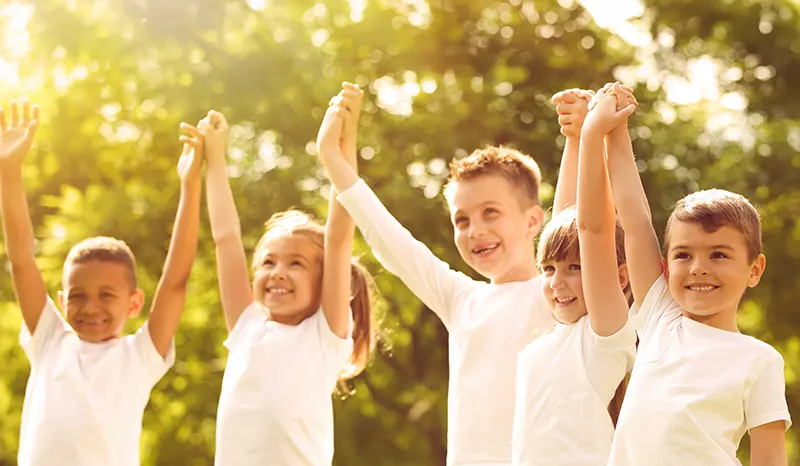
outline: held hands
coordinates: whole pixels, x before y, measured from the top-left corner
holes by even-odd
[[[556,111],[559,116],[558,121],[561,128],[561,134],[568,137],[579,137],[585,118],[589,111],[589,103],[594,96],[594,92],[589,90],[573,89],[569,89],[556,93],[551,99],[551,103],[556,105]]]
[[[198,125],[198,130],[204,139],[205,153],[209,165],[224,164],[227,143],[227,139],[229,131],[229,126],[223,114],[214,110],[210,110],[207,116],[200,121]]]
[[[343,82],[341,91],[330,101],[317,138],[317,151],[321,158],[332,155],[343,155],[351,166],[355,167],[357,163],[356,155],[357,143],[357,131],[363,97],[363,91],[357,85],[347,82]]]
[[[11,121],[9,125],[6,119],[6,115],[0,107],[0,169],[14,166],[20,167],[32,144],[39,120],[39,108],[35,105],[31,106],[26,100],[22,104],[22,112],[20,113],[19,105],[13,99],[10,105]]]
[[[195,126],[185,123],[181,123],[180,127],[190,135],[182,135],[178,138],[183,144],[183,149],[178,162],[177,170],[179,177],[183,183],[189,183],[199,181],[201,177],[204,154],[204,137]]]
[[[627,119],[635,110],[638,104],[630,88],[623,86],[618,83],[613,83],[605,86],[597,93],[589,106],[590,110],[584,123],[582,132],[592,132],[597,135],[605,136],[614,129],[621,125],[627,124]]]

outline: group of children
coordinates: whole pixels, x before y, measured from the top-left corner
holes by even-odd
[[[333,457],[333,413],[331,395],[338,383],[362,372],[375,346],[371,277],[351,256],[355,225],[386,270],[398,276],[449,330],[448,465],[496,466],[501,465],[737,465],[736,450],[745,430],[750,432],[752,466],[786,465],[785,431],[790,425],[781,355],[769,345],[737,332],[736,311],[745,289],[757,285],[765,268],[758,213],[745,197],[718,189],[694,192],[678,202],[668,221],[662,255],[633,154],[626,121],[638,106],[631,89],[614,83],[597,91],[566,90],[553,97],[565,142],[551,219],[543,229],[544,213],[539,204],[540,171],[532,158],[507,147],[486,147],[453,162],[445,191],[459,255],[489,282],[473,280],[440,260],[396,221],[357,173],[356,138],[363,91],[347,82],[329,104],[317,138],[317,152],[333,186],[326,226],[295,210],[272,215],[248,265],[226,167],[227,121],[213,110],[195,126],[184,124],[183,150],[177,166],[182,189],[172,239],[147,322],[135,335],[121,335],[127,318],[140,312],[145,298],[136,283],[134,256],[123,241],[98,236],[78,243],[67,255],[57,310],[35,261],[34,237],[22,182],[22,163],[33,142],[39,110],[12,102],[9,122],[0,109],[0,204],[8,259],[23,320],[20,341],[32,365],[21,418],[19,466],[138,466],[142,416],[152,388],[176,359],[173,343],[197,246],[204,165],[206,200],[216,251],[221,302],[229,335],[224,344],[229,351],[218,409],[215,462],[219,466],[330,465]]]

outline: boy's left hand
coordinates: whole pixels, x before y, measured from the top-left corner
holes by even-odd
[[[589,110],[589,104],[594,94],[592,91],[577,89],[570,89],[559,92],[552,96],[551,103],[556,105],[561,134],[568,137],[579,137],[582,125]]]
[[[181,128],[189,134],[187,135],[181,135],[179,139],[183,144],[183,149],[178,163],[177,172],[182,182],[186,183],[198,181],[201,177],[204,154],[204,137],[195,126],[185,123],[181,123]]]
[[[636,104],[632,103],[618,110],[618,98],[616,94],[612,92],[603,93],[603,94],[595,100],[592,110],[588,114],[584,123],[582,133],[590,132],[596,135],[605,136],[615,128],[627,120],[627,118],[636,110]]]

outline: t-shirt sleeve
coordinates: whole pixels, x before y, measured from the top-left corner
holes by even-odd
[[[353,348],[353,341],[352,336],[354,324],[351,312],[350,314],[346,333],[343,338],[335,334],[330,328],[324,315],[324,313],[321,308],[314,317],[317,321],[317,330],[323,345],[323,350],[335,354],[345,354],[348,359]]]
[[[261,310],[259,303],[253,302],[243,311],[227,338],[222,344],[230,351],[232,351],[244,337],[251,325],[261,319],[265,319],[265,315]]]
[[[19,339],[20,343],[32,366],[38,362],[47,349],[61,335],[66,334],[69,330],[67,325],[60,313],[51,299],[48,296],[33,334],[31,334],[23,318]]]
[[[787,404],[785,393],[784,360],[780,354],[774,351],[760,373],[755,379],[744,401],[746,424],[747,430],[772,422],[781,420],[785,421],[786,430],[791,426],[791,420]]]
[[[666,313],[673,312],[680,313],[679,307],[669,291],[668,284],[666,277],[662,274],[651,286],[640,308],[635,303],[631,308],[629,314],[629,323],[631,323],[641,339],[646,339],[653,330],[658,322]]]
[[[584,332],[584,356],[585,366],[590,382],[597,393],[603,395],[613,394],[627,372],[632,369],[636,352],[636,333],[630,320],[613,335],[603,336],[596,334],[589,323],[589,319],[585,318],[583,323],[585,327]]]
[[[149,329],[149,322],[146,322],[136,333],[133,337],[134,352],[142,367],[149,383],[150,387],[154,386],[165,374],[175,361],[175,352],[174,337],[170,344],[170,347],[165,357],[162,357],[156,348],[152,340]]]
[[[424,244],[417,240],[393,217],[362,179],[336,197],[349,213],[376,257],[387,270],[400,278],[421,301],[436,313],[449,330],[458,317],[455,313],[459,307],[454,305],[454,299],[473,284],[473,280],[461,273],[451,269],[448,264],[436,257]]]

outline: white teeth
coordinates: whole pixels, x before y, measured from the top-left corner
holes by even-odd
[[[482,248],[473,250],[474,253],[478,254],[496,249],[498,246],[498,244],[493,244]]]
[[[288,294],[290,291],[284,288],[267,288],[267,292],[271,293],[280,294]]]
[[[572,302],[576,300],[578,298],[573,297],[569,298],[565,298],[561,297],[563,298],[555,298],[555,301],[561,304],[564,304]]]
[[[693,286],[689,286],[689,289],[693,291],[698,291],[702,292],[711,291],[716,287],[710,285],[702,286],[697,286],[691,285]]]

